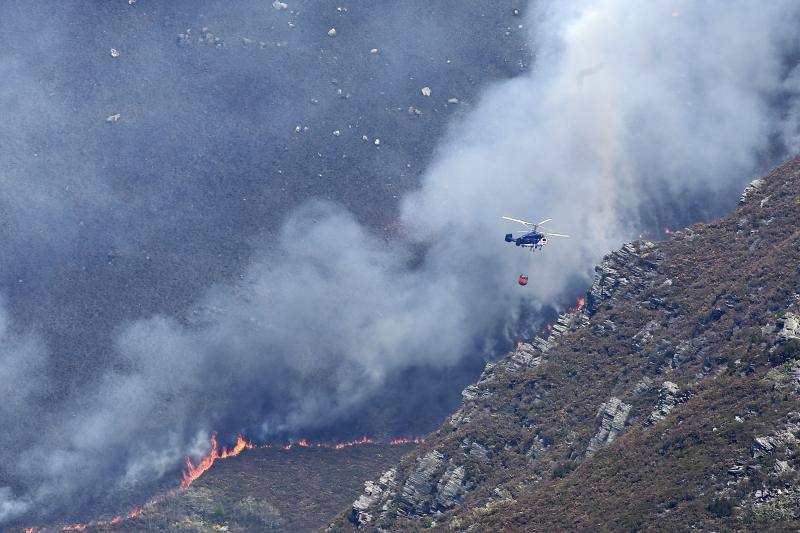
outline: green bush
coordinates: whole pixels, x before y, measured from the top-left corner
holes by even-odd
[[[708,511],[712,514],[718,517],[730,517],[733,513],[734,503],[732,499],[726,498],[715,498],[708,504]]]
[[[576,463],[571,461],[567,461],[559,464],[553,471],[551,477],[552,479],[563,478],[573,470],[576,468]]]
[[[791,360],[800,359],[800,339],[791,339],[776,347],[769,355],[769,360],[772,365],[777,366]]]
[[[430,517],[426,516],[421,519],[421,524],[423,528],[427,529],[432,527],[433,525],[433,519]]]

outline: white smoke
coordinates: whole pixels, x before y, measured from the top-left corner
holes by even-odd
[[[535,306],[553,302],[576,277],[585,277],[601,254],[625,241],[638,226],[637,215],[653,201],[727,193],[749,179],[776,142],[791,150],[798,150],[798,68],[785,65],[786,47],[795,46],[800,4],[793,2],[587,1],[538,3],[529,17],[537,61],[529,75],[493,86],[468,116],[454,126],[418,191],[404,199],[401,218],[404,236],[388,240],[359,225],[350,214],[329,203],[313,202],[297,210],[284,226],[277,242],[254,257],[240,281],[214,286],[185,317],[158,316],[128,324],[117,340],[120,367],[92,385],[92,391],[67,403],[65,410],[76,414],[54,424],[31,450],[22,450],[21,473],[34,481],[39,496],[74,491],[122,461],[126,483],[161,475],[190,446],[192,438],[222,424],[261,429],[260,436],[327,425],[357,409],[404,369],[420,364],[435,371],[455,365],[499,325],[516,317],[521,304]],[[534,220],[553,217],[552,229],[573,237],[551,242],[542,254],[530,255],[502,241],[505,233],[519,230],[500,220],[502,214]],[[4,364],[28,373],[38,358],[22,363],[16,347]],[[521,270],[531,274],[531,284],[523,290],[514,283]],[[414,254],[419,244],[426,250],[421,261]],[[781,98],[789,107],[774,107]]]

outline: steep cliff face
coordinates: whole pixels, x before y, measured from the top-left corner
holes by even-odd
[[[585,309],[562,315],[549,336],[523,344],[496,364],[488,364],[477,383],[464,389],[462,405],[425,443],[376,481],[328,530],[396,530],[432,526],[460,530],[647,529],[764,527],[796,530],[800,516],[800,455],[800,223],[800,157],[747,186],[736,212],[719,221],[687,228],[663,243],[634,242],[607,256],[598,267]]]

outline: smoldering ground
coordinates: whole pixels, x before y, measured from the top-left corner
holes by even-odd
[[[432,379],[398,383],[398,376],[434,376],[469,367],[523,311],[563,300],[601,254],[638,234],[640,228],[713,217],[735,204],[738,191],[747,180],[798,148],[797,5],[788,1],[756,6],[748,2],[587,2],[538,3],[521,19],[496,6],[449,5],[453,23],[426,23],[423,39],[402,38],[417,19],[413,7],[386,12],[356,3],[343,12],[306,4],[294,14],[264,6],[218,13],[181,5],[152,7],[160,31],[129,32],[144,52],[122,49],[128,75],[85,59],[80,48],[60,51],[69,18],[52,23],[53,41],[45,51],[78,62],[80,74],[98,69],[95,92],[67,75],[45,84],[42,69],[10,55],[1,62],[18,82],[3,94],[2,106],[21,126],[1,130],[14,145],[3,157],[4,244],[15,253],[3,257],[3,366],[9,381],[3,446],[9,481],[1,492],[3,521],[62,511],[102,493],[137,486],[171,471],[185,453],[200,449],[210,430],[244,431],[254,439],[327,430],[370,414],[382,428],[371,402],[407,390],[408,396],[424,395]],[[451,76],[473,76],[467,67],[455,74],[443,66],[477,57],[511,77],[528,54],[514,39],[528,40],[537,58],[530,71],[484,89],[465,113],[450,114]],[[256,36],[252,13],[277,18],[269,42],[295,43],[302,59],[317,58],[324,75],[304,85],[286,65],[292,44],[264,48],[281,59],[253,59],[263,48],[235,47],[246,60],[230,54],[239,37]],[[502,216],[554,218],[553,229],[573,236],[534,257],[506,246]],[[158,42],[161,33],[173,37],[188,25],[200,33],[205,25],[226,45]],[[479,54],[453,42],[459,26],[471,28],[489,44]],[[429,123],[389,121],[375,102],[397,101],[404,121],[437,117]],[[368,63],[373,45],[393,57],[385,72]],[[279,133],[308,125],[323,132],[305,141]],[[130,100],[114,101],[128,79],[140,79]],[[415,427],[411,411],[399,411],[396,427]],[[459,394],[457,390],[432,409],[434,421]],[[513,281],[523,268],[533,275],[524,292]],[[103,33],[81,29],[104,50],[109,45]],[[423,57],[437,58],[423,76],[414,71]],[[415,189],[417,153],[426,164],[419,186]],[[83,135],[59,137],[80,119]],[[377,26],[372,40],[346,37]],[[393,143],[392,128],[417,140]],[[251,84],[263,78],[276,85],[255,92]],[[103,123],[112,110],[121,114],[120,123]],[[431,85],[432,97],[419,96],[420,85]],[[450,126],[428,161],[445,122]]]

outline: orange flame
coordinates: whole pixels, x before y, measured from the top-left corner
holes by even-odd
[[[74,524],[72,525],[64,526],[61,531],[83,531],[88,527],[84,524]]]
[[[26,533],[38,533],[38,528],[25,528],[24,531]]]
[[[342,449],[348,447],[367,444],[373,444],[376,442],[372,439],[365,436],[362,439],[353,441],[346,442],[335,444],[334,449]]]
[[[224,447],[220,456],[221,459],[238,456],[240,453],[246,449],[253,449],[255,446],[251,443],[245,440],[241,434],[237,436],[237,441],[236,443],[230,452]]]
[[[185,457],[187,469],[183,471],[180,489],[185,490],[197,479],[213,466],[214,462],[218,459],[224,459],[237,456],[245,449],[250,449],[254,447],[251,443],[245,441],[241,435],[238,435],[236,445],[229,451],[224,446],[220,454],[218,447],[216,433],[212,433],[210,440],[211,442],[211,450],[206,456],[202,458],[198,464],[194,465],[189,457]]]
[[[579,312],[583,310],[586,304],[586,302],[585,298],[581,297],[579,299],[578,297],[578,302],[577,311]]]
[[[524,343],[524,341],[520,340],[518,341],[517,342],[517,348],[523,347],[522,346]]]
[[[424,442],[424,439],[421,437],[416,437],[412,439],[402,438],[391,440],[389,444],[392,445],[401,445],[416,444],[420,444]]]
[[[553,330],[553,325],[548,323],[546,327],[547,327],[547,331],[550,332]]]
[[[311,447],[311,445],[307,439],[301,439],[297,441],[297,445],[301,447]]]
[[[669,227],[665,227],[664,229],[664,233],[667,235],[670,235],[671,233],[671,231]]]

